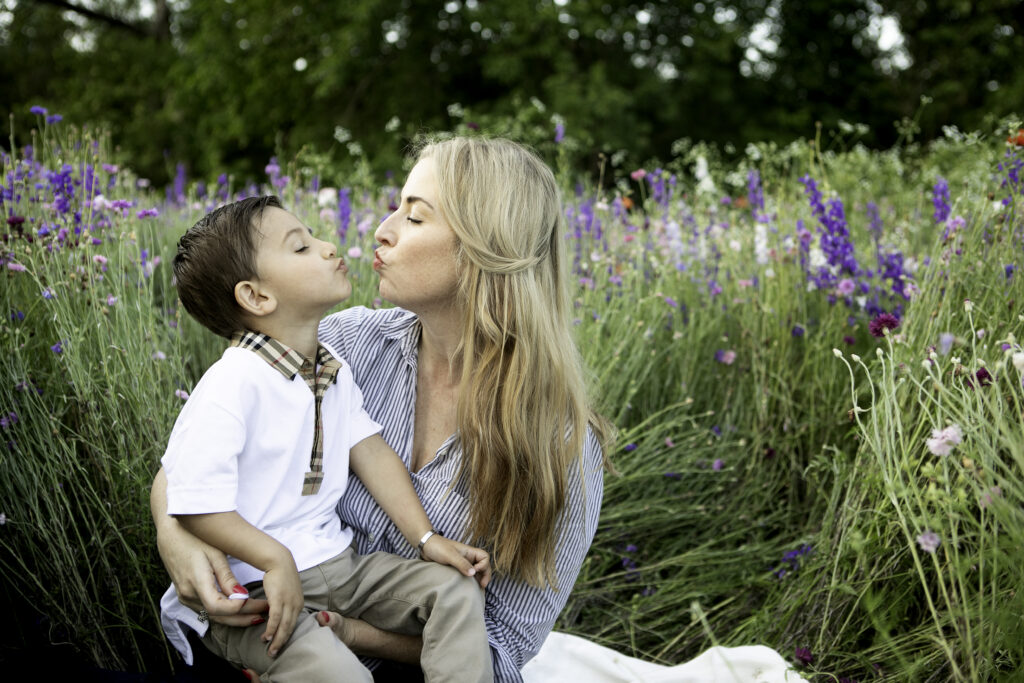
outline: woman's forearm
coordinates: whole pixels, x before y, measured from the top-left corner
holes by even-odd
[[[358,655],[383,659],[409,664],[419,664],[422,647],[422,638],[418,636],[399,634],[381,630],[361,620],[345,618],[345,633],[342,639],[351,650]]]

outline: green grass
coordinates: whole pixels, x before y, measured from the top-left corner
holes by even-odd
[[[998,134],[954,135],[923,148],[818,150],[812,143],[752,147],[740,162],[727,166],[703,146],[685,150],[663,167],[677,176],[668,202],[659,201],[651,184],[625,180],[567,193],[567,243],[579,259],[575,326],[599,406],[620,430],[597,537],[558,627],[633,655],[665,663],[684,661],[712,644],[768,644],[795,663],[795,648],[809,648],[815,659],[801,670],[811,680],[1009,680],[1024,663],[1024,451],[1021,372],[1012,362],[1024,333],[1024,234],[1019,189],[1000,187],[1010,160]],[[180,234],[217,201],[190,185],[185,203],[169,202],[137,184],[127,165],[104,171],[114,160],[109,140],[56,125],[35,137],[36,160],[4,158],[2,287],[0,429],[0,561],[11,593],[24,596],[57,627],[49,637],[67,639],[101,666],[165,669],[175,660],[161,639],[156,601],[168,582],[156,554],[147,491],[182,399],[223,345],[179,311],[167,265]],[[882,308],[903,305],[900,326],[884,339],[869,335],[870,313],[808,286],[796,227],[799,220],[818,243],[818,226],[798,178],[810,173],[828,199],[841,198],[859,263],[877,268],[866,205],[875,203],[884,224],[879,247],[904,254],[915,290],[910,300],[882,298]],[[352,187],[352,219],[343,249],[360,248],[364,256],[350,258],[355,304],[377,305],[371,259],[373,224],[386,214],[390,187]],[[324,238],[336,234],[337,214],[318,206],[315,193],[295,181],[282,191],[284,202]],[[963,216],[964,225],[948,240],[933,218],[932,187],[939,175],[949,180],[953,216]],[[961,426],[964,440],[946,457],[930,454],[925,440],[951,423]],[[717,191],[702,195],[689,173],[698,154],[709,154]],[[89,165],[105,199],[135,202],[129,210],[95,208],[84,197]],[[748,171],[760,172],[765,198],[762,223],[744,203]],[[66,163],[73,193],[63,211],[52,188]],[[915,538],[928,528],[942,539],[935,554],[922,551]],[[993,377],[991,384],[967,383],[983,364]],[[641,208],[621,211],[615,196],[627,193]],[[287,171],[309,183],[299,160]],[[941,352],[944,333],[956,337],[948,353]],[[736,355],[730,364],[715,358],[726,350]],[[876,274],[871,286],[890,284]]]

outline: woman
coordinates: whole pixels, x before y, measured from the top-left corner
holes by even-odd
[[[602,494],[602,472],[610,430],[587,401],[580,358],[571,335],[568,273],[562,243],[560,196],[551,169],[523,147],[505,140],[454,138],[423,147],[403,189],[399,208],[378,227],[374,268],[380,275],[380,295],[400,308],[377,311],[357,307],[331,316],[322,322],[320,336],[344,355],[364,396],[366,410],[384,427],[383,436],[406,462],[425,510],[439,532],[451,537],[476,542],[490,551],[496,578],[487,589],[485,615],[497,680],[520,680],[519,669],[537,652],[566,601],[596,529]],[[240,609],[207,584],[211,565],[226,595],[235,584],[220,554],[187,535],[165,512],[163,474],[157,473],[152,498],[161,555],[183,601],[206,610],[223,624],[248,625],[262,606],[255,600]],[[339,506],[340,519],[354,529],[356,548],[361,553],[384,551],[412,557],[416,554],[355,479]],[[321,623],[331,628],[358,654],[417,663],[419,639],[381,632],[365,623],[322,614]]]

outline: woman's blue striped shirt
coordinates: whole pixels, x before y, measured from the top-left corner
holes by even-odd
[[[583,456],[583,483],[577,466],[570,467],[568,497],[561,521],[556,563],[559,590],[538,588],[500,576],[492,581],[486,592],[485,616],[497,681],[521,681],[519,669],[536,654],[565,604],[597,528],[603,489],[602,451],[596,436],[588,429]],[[401,309],[370,310],[359,306],[329,316],[320,323],[319,338],[337,350],[350,365],[356,382],[363,394],[365,410],[383,427],[382,436],[409,467],[413,446],[417,368],[417,349],[421,328],[417,316]],[[459,469],[462,453],[454,434],[447,439],[431,462],[410,477],[433,527],[448,538],[462,539],[470,517],[465,488],[448,490]],[[362,554],[383,551],[414,558],[417,554],[383,512],[355,476],[337,508],[342,521],[353,528],[355,549]]]

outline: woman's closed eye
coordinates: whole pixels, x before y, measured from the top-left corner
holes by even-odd
[[[414,217],[410,216],[406,219],[410,222],[417,225],[421,224],[423,221],[420,219],[412,218]]]
[[[308,245],[303,245],[301,246],[294,251],[297,253],[301,253],[306,251],[309,249]]]

